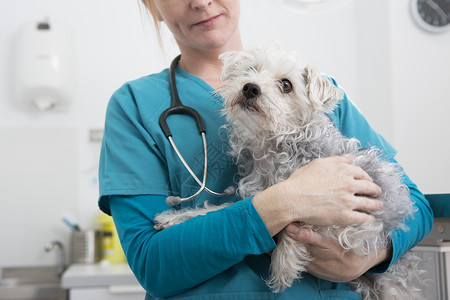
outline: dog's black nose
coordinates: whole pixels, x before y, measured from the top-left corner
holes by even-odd
[[[243,96],[248,100],[252,99],[260,95],[261,93],[260,87],[256,84],[252,83],[248,83],[246,84],[245,84],[242,90]]]

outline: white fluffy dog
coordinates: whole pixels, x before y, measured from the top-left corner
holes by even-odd
[[[299,64],[295,56],[284,52],[278,46],[259,47],[237,52],[227,52],[221,56],[223,63],[222,79],[226,85],[219,91],[225,100],[224,112],[229,123],[229,136],[232,155],[237,161],[240,178],[238,188],[240,196],[245,198],[262,191],[270,186],[288,178],[295,170],[318,158],[333,156],[353,155],[355,164],[365,170],[382,189],[381,199],[384,203],[383,209],[373,213],[377,222],[351,226],[305,226],[339,242],[346,251],[353,251],[359,255],[376,254],[377,250],[388,247],[391,233],[398,228],[408,230],[401,222],[412,215],[413,208],[407,187],[402,184],[401,173],[396,165],[383,160],[378,149],[362,149],[357,140],[343,137],[325,113],[333,109],[344,93],[313,68]],[[365,274],[350,283],[351,288],[362,295],[363,299],[386,299],[382,292],[388,287],[393,290],[391,299],[420,299],[417,283],[420,271],[416,270],[418,259],[411,254],[407,254],[383,274]],[[277,237],[277,246],[272,254],[270,278],[265,281],[276,293],[288,287],[306,271],[308,263],[313,259],[305,245],[294,240],[282,231]],[[218,207],[212,206],[196,209],[170,210],[157,216],[155,228],[162,229],[175,225],[195,216],[219,209],[230,204],[225,204]]]

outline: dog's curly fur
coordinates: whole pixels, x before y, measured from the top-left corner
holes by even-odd
[[[402,183],[401,171],[398,166],[385,160],[377,148],[362,149],[358,140],[344,138],[325,113],[331,111],[343,96],[343,92],[332,84],[330,80],[320,75],[313,67],[300,65],[295,56],[284,52],[277,46],[267,46],[236,52],[227,52],[220,57],[224,61],[222,80],[227,83],[219,91],[225,100],[224,114],[227,118],[231,153],[236,160],[240,177],[238,188],[240,196],[246,198],[288,178],[295,170],[318,158],[333,156],[353,155],[355,164],[363,169],[383,191],[380,197],[384,204],[382,210],[373,212],[376,222],[353,226],[305,226],[339,242],[343,248],[362,256],[376,254],[378,250],[388,247],[391,233],[397,229],[409,230],[402,223],[407,218],[412,217],[413,207],[407,187]],[[366,274],[352,281],[349,286],[365,299],[384,299],[383,292],[387,286],[394,291],[391,299],[421,299],[419,285],[421,272],[417,269],[418,258],[409,253],[382,274]],[[292,285],[293,281],[301,278],[312,259],[306,246],[292,239],[283,231],[277,235],[277,246],[272,255],[270,276],[266,281],[273,291],[279,292]],[[157,216],[156,228],[161,229],[172,226],[194,216],[230,205],[225,204],[218,207],[210,206],[196,210],[169,211]],[[256,85],[255,95],[245,96],[242,88],[249,83]]]

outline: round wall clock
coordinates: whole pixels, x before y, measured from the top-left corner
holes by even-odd
[[[444,32],[450,30],[450,0],[411,0],[411,9],[412,15],[417,24],[422,28],[430,32]]]

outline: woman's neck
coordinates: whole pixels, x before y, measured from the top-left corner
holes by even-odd
[[[208,58],[202,55],[189,57],[190,56],[183,53],[179,65],[183,70],[200,78],[206,82],[215,89],[216,89],[221,85],[220,78],[221,69],[222,65],[221,61],[217,58]]]
[[[232,46],[225,49],[201,50],[183,49],[183,47],[180,47],[182,57],[179,63],[180,66],[183,70],[200,78],[210,85],[212,87],[216,89],[220,87],[222,83],[220,77],[222,66],[222,62],[219,58],[219,55],[223,53],[223,52],[235,50],[236,51],[242,50],[242,46],[241,43],[236,43],[238,44]]]

